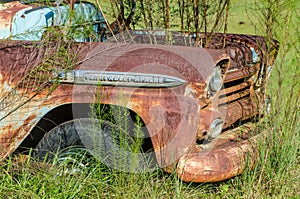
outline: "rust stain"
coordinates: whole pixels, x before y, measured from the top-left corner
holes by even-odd
[[[220,118],[224,119],[224,116],[221,111],[214,110],[212,107],[208,106],[201,110],[200,115],[200,119],[197,131],[197,139],[200,140],[206,139],[208,138],[208,134],[207,134],[209,130],[211,124],[215,119]]]
[[[40,77],[33,74],[27,76],[34,68],[41,64],[46,56],[56,54],[57,49],[52,46],[42,47],[41,43],[4,41],[0,41],[0,65],[1,73],[0,77],[1,93],[5,93],[1,100],[1,111],[6,112],[11,105],[16,108],[14,117],[7,117],[6,126],[1,126],[0,143],[1,148],[0,156],[5,157],[13,152],[27,135],[32,127],[36,124],[35,120],[43,114],[41,110],[46,107],[50,109],[59,105],[69,103],[95,103],[97,93],[101,92],[101,103],[123,106],[128,108],[141,116],[149,132],[159,165],[164,167],[165,171],[170,171],[172,163],[178,162],[177,173],[184,181],[202,182],[207,181],[218,181],[226,179],[241,173],[245,166],[247,155],[251,157],[252,164],[256,156],[256,150],[252,145],[260,136],[251,137],[251,131],[244,131],[240,126],[231,132],[224,132],[216,139],[214,144],[202,146],[196,145],[196,139],[201,140],[205,138],[203,132],[207,131],[214,118],[223,118],[225,123],[223,128],[227,128],[238,121],[243,121],[258,114],[259,108],[255,102],[253,82],[249,77],[257,75],[261,63],[251,65],[252,54],[250,47],[254,48],[261,60],[264,60],[263,48],[257,46],[257,40],[262,40],[262,37],[235,35],[226,35],[226,48],[222,50],[223,34],[217,34],[207,46],[208,50],[193,47],[134,44],[115,44],[111,43],[75,44],[71,46],[68,52],[77,56],[71,69],[83,70],[133,72],[158,74],[178,77],[184,79],[187,83],[177,87],[169,88],[146,88],[118,87],[85,85],[59,84],[52,90],[53,82],[47,81],[53,69],[64,69],[64,65],[58,65],[45,72],[40,73]],[[223,71],[229,71],[224,78],[225,86],[217,96],[211,101],[205,99],[206,81],[210,78],[213,68],[221,61],[226,61],[227,65]],[[30,110],[36,110],[31,115],[26,114]],[[22,119],[15,121],[16,115]],[[43,90],[36,89],[41,85]],[[25,77],[29,77],[25,81],[21,80]],[[29,106],[17,106],[26,104]],[[243,130],[244,134],[240,134]]]
[[[257,143],[264,137],[260,134],[247,140],[232,143],[228,142],[219,143],[218,147],[214,147],[209,149],[202,149],[198,148],[198,152],[192,152],[185,155],[180,159],[177,165],[177,173],[180,178],[185,181],[190,182],[215,182],[224,180],[232,177],[242,173],[248,163],[251,168],[254,164],[258,156]],[[240,131],[242,129],[237,129]]]
[[[230,126],[232,124],[239,120],[244,120],[249,118],[253,116],[258,114],[258,112],[257,105],[253,102],[251,98],[245,98],[229,104],[220,108],[220,112],[226,113],[225,120],[226,118],[224,128],[226,128]]]
[[[248,82],[244,82],[240,84],[237,84],[233,86],[226,88],[224,93],[222,91],[222,95],[226,95],[225,97],[232,93],[237,92],[241,90],[243,90],[249,88],[252,84],[252,82],[246,81]]]
[[[10,124],[1,128],[0,141],[0,157],[3,158],[10,154],[14,152],[15,149],[16,148],[11,146],[18,146],[24,137],[25,134],[26,136],[28,132],[34,124],[29,123],[38,116],[34,113],[32,114],[26,118],[19,128],[16,129],[13,127],[18,126],[20,125],[18,124],[14,124],[16,125]]]
[[[239,70],[230,71],[228,72],[224,81],[224,83],[225,83],[236,80],[248,77],[254,75],[256,72],[256,67],[252,66],[253,67],[246,67]]]
[[[31,8],[30,6],[26,5],[23,4],[18,1],[12,1],[14,2],[6,3],[2,4],[0,8],[1,12],[0,19],[0,29],[2,29],[2,30],[9,27],[11,32],[11,30],[12,20],[14,15],[19,11],[23,9],[30,8]]]

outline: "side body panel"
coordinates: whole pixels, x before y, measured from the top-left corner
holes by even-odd
[[[72,103],[96,103],[97,95],[101,95],[101,103],[126,107],[139,115],[143,120],[149,132],[158,159],[161,165],[169,165],[192,148],[196,140],[196,134],[200,120],[200,102],[204,95],[203,89],[210,74],[218,59],[226,58],[222,53],[214,58],[203,49],[197,48],[175,47],[168,46],[109,44],[76,44],[66,50],[74,70],[111,71],[121,71],[130,73],[155,74],[163,77],[167,75],[182,79],[187,82],[180,86],[165,88],[123,87],[122,85],[117,87],[107,86],[67,84],[56,84],[56,77],[53,71],[63,71],[67,66],[58,63],[66,61],[57,56],[60,48],[55,48],[56,43],[43,47],[43,43],[21,42],[4,42],[0,43],[1,95],[1,114],[0,139],[1,157],[5,157],[13,152],[26,137],[30,131],[44,115],[56,107]],[[53,61],[57,61],[55,65],[49,65]],[[72,110],[74,114],[81,110]]]

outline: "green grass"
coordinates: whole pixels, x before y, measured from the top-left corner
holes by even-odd
[[[253,8],[254,4],[252,0],[247,2],[242,0],[233,0],[232,3],[231,7],[231,11],[229,15],[229,19],[228,26],[229,24],[228,31],[229,32],[234,33],[251,34],[255,34],[256,30],[255,23],[256,25],[258,21],[258,17],[256,12]]]
[[[285,7],[277,13],[274,34],[275,38],[279,40],[281,45],[280,51],[272,72],[267,88],[268,94],[272,96],[272,111],[260,124],[261,130],[269,133],[266,141],[259,146],[260,158],[257,165],[251,170],[247,170],[242,174],[234,178],[218,183],[204,183],[198,184],[181,182],[174,174],[167,174],[159,170],[147,173],[123,173],[109,169],[99,162],[95,161],[92,168],[87,172],[80,174],[69,174],[59,175],[60,168],[50,165],[43,165],[29,161],[21,162],[16,160],[19,156],[12,156],[0,164],[0,198],[300,198],[300,138],[299,111],[300,83],[299,79],[300,47],[299,12],[299,3],[289,4],[290,1],[280,1]],[[257,34],[266,35],[266,32],[262,25],[262,11],[256,10],[257,6],[254,1],[234,0],[231,7],[228,32]],[[290,10],[292,11],[290,17],[286,17],[286,13]],[[103,1],[107,7],[108,1]]]

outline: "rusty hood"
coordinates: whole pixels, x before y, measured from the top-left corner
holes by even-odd
[[[196,82],[203,83],[207,80],[213,71],[214,67],[221,61],[226,60],[228,62],[229,58],[224,50],[210,50],[202,48],[197,48],[181,46],[158,45],[144,44],[128,44],[120,43],[116,44],[112,43],[101,43],[97,45],[93,45],[92,49],[88,50],[83,60],[76,68],[76,70],[106,71],[128,73],[150,74],[174,77],[178,78],[190,83]]]

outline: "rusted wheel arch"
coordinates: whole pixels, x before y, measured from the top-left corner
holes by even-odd
[[[91,104],[83,103],[70,103],[68,104],[64,104],[60,106],[54,108],[45,114],[38,122],[23,140],[16,150],[16,151],[21,152],[26,151],[30,148],[35,148],[35,147],[47,132],[59,125],[70,120],[80,118],[85,118],[90,117],[91,109]],[[151,140],[148,133],[147,128],[143,127],[146,139],[144,139],[143,149],[146,151],[152,150],[153,148]],[[126,108],[129,112],[131,119],[135,119],[136,116],[140,118],[140,123],[144,126],[144,122],[142,118],[138,114],[132,110]],[[101,104],[101,106],[105,106],[109,108],[109,109],[105,108],[102,110],[106,110],[106,113],[109,113],[109,110],[116,105],[105,104]],[[74,109],[77,109],[81,111],[72,112]]]

